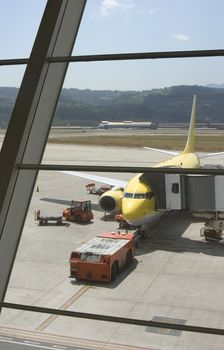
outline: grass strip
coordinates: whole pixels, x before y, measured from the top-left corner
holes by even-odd
[[[134,135],[130,136],[125,135],[121,136],[109,136],[104,135],[96,136],[71,136],[65,137],[49,138],[48,142],[56,144],[67,144],[86,145],[103,146],[126,147],[141,147],[145,146],[155,148],[178,150],[182,150],[185,145],[187,137],[182,135]],[[196,138],[196,151],[209,152],[215,152],[224,151],[224,135],[198,135]]]

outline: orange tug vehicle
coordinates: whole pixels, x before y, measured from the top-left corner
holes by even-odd
[[[90,280],[100,282],[110,282],[115,280],[120,270],[121,270],[130,265],[135,255],[135,235],[131,233],[110,232],[112,233],[108,233],[100,234],[71,253],[70,260],[70,278],[73,278],[85,280]]]
[[[68,221],[69,221],[81,223],[86,223],[90,222],[93,218],[93,214],[91,208],[91,201],[89,200],[85,200],[81,201],[71,201],[71,206],[63,211],[63,216],[67,222]]]

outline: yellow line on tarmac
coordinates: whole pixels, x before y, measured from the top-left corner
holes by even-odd
[[[91,287],[89,285],[85,285],[75,294],[62,305],[59,309],[60,310],[66,310],[80,297]],[[51,323],[57,319],[58,315],[51,315],[34,330],[38,331],[42,331],[46,329]]]
[[[33,331],[18,329],[7,327],[0,327],[0,336],[5,337],[18,338],[23,340],[25,339],[39,342],[41,345],[41,342],[47,342],[52,344],[52,348],[55,347],[59,348],[61,346],[67,346],[85,349],[88,350],[155,350],[155,348],[138,346],[127,345],[123,344],[111,343],[100,341],[90,339],[76,338],[69,336],[54,334],[44,333]]]

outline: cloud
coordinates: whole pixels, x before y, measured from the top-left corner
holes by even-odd
[[[172,39],[173,38],[180,41],[189,41],[190,39],[191,38],[187,35],[180,33],[172,35]]]
[[[140,14],[145,17],[157,15],[160,11],[160,8],[145,8],[140,10]]]
[[[107,16],[114,10],[119,9],[123,11],[125,11],[133,7],[134,5],[133,0],[102,0],[100,10],[101,15],[106,16]]]
[[[158,9],[154,8],[152,8],[148,10],[148,14],[151,15],[156,14],[158,11]]]

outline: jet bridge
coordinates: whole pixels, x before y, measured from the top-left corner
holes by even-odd
[[[156,205],[157,209],[178,210],[188,210],[192,212],[215,212],[220,211],[224,212],[224,175],[195,175],[163,174],[158,174],[144,174],[141,176],[141,180],[148,184],[152,189],[156,198]]]

